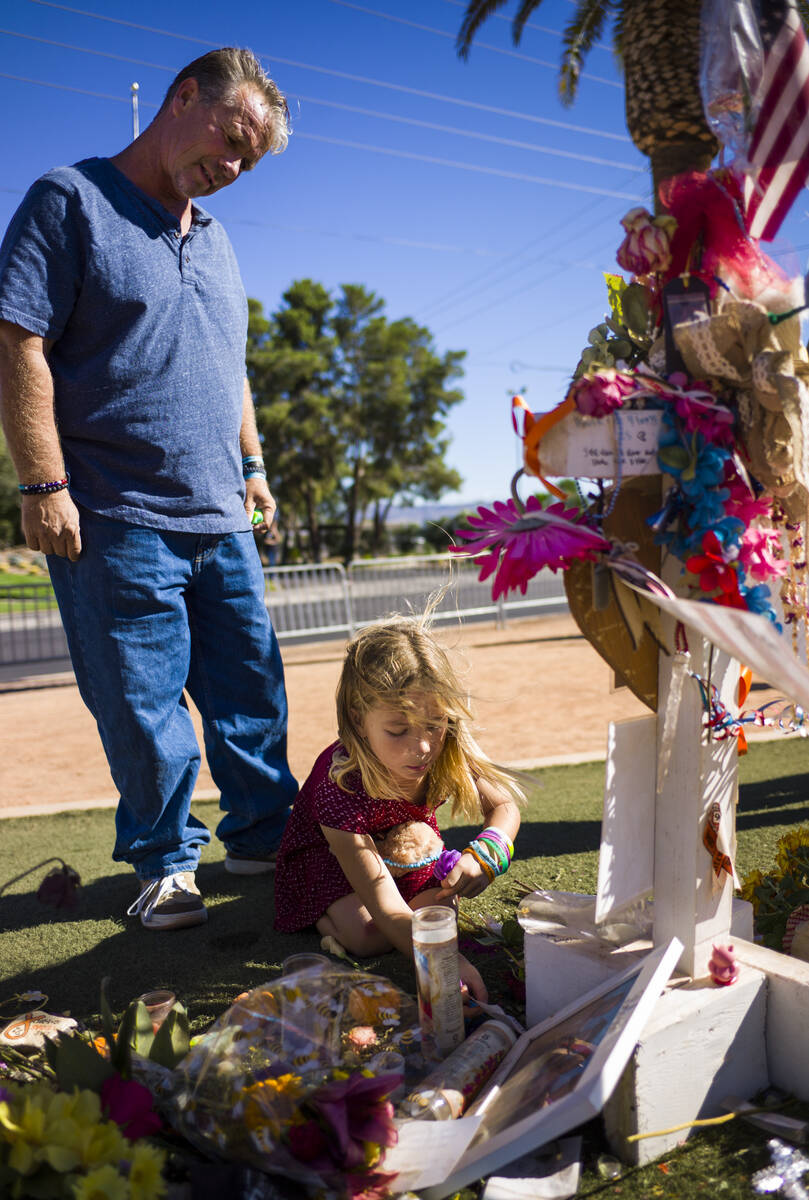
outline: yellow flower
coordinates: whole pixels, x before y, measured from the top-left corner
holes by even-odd
[[[162,1177],[162,1169],[165,1162],[165,1154],[161,1151],[145,1142],[138,1142],[132,1150],[129,1180],[132,1200],[155,1200],[165,1194],[165,1183]]]
[[[764,876],[760,870],[756,869],[750,872],[744,879],[740,890],[741,898],[752,903],[755,910],[759,902],[755,894],[755,888],[761,886],[764,880]]]
[[[782,874],[790,868],[792,863],[793,852],[802,846],[809,846],[809,826],[800,826],[781,837],[778,841],[776,858],[777,864]]]
[[[119,1174],[117,1168],[109,1164],[100,1167],[79,1178],[74,1185],[74,1200],[129,1200],[129,1187],[126,1179]]]
[[[94,1125],[80,1127],[79,1153],[81,1162],[85,1168],[92,1168],[104,1164],[115,1163],[128,1156],[128,1145],[119,1128],[114,1122],[104,1121]]]
[[[297,1110],[298,1102],[305,1090],[300,1076],[290,1073],[258,1082],[244,1089],[243,1095],[245,1103],[244,1122],[251,1131],[267,1129],[273,1138],[278,1139],[282,1126],[290,1122]]]

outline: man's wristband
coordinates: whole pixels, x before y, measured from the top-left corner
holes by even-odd
[[[46,482],[23,484],[18,484],[18,489],[22,495],[51,494],[66,489],[69,484],[69,476],[62,479]]]
[[[258,455],[249,455],[243,457],[242,462],[243,477],[246,479],[257,477],[267,478],[267,473],[264,464],[263,456]]]

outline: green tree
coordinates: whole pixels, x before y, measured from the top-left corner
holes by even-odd
[[[650,158],[655,205],[659,205],[658,191],[661,181],[687,170],[706,170],[719,147],[706,122],[699,88],[701,0],[574,0],[574,12],[565,30],[559,87],[564,104],[574,100],[582,67],[590,49],[601,38],[608,19],[613,19],[613,45],[624,72],[627,128],[636,147]],[[507,0],[469,0],[456,44],[461,57],[467,57],[476,32],[486,19],[506,4]],[[540,6],[541,0],[519,0],[512,28],[515,43],[519,43],[528,18]]]
[[[379,297],[358,285],[345,285],[339,298],[333,325],[339,348],[339,421],[344,440],[347,469],[341,480],[345,517],[344,558],[348,563],[356,554],[358,525],[369,510],[372,521],[370,552],[378,554],[383,547],[387,517],[394,498],[434,500],[462,483],[461,477],[444,463],[448,444],[444,419],[452,406],[464,399],[461,391],[447,386],[461,375],[464,352],[449,351],[441,357],[435,352],[430,331],[408,318],[389,322],[383,313],[384,303]]]
[[[263,439],[269,482],[279,504],[280,523],[287,544],[290,534],[295,538],[300,525],[307,531],[311,559],[318,562],[322,555],[321,513],[325,500],[335,488],[342,461],[340,445],[333,428],[333,393],[335,341],[328,324],[333,305],[330,295],[322,285],[306,279],[294,282],[284,294],[278,311],[267,320],[259,300],[249,299],[247,373],[256,404],[257,424]]]

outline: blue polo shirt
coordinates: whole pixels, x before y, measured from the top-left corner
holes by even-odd
[[[247,302],[232,247],[219,222],[195,205],[190,231],[183,238],[178,219],[129,181],[108,159],[95,158],[49,172],[32,186],[12,220],[0,249],[0,317],[54,342],[48,360],[54,381],[56,418],[74,500],[92,511],[131,523],[190,532],[222,533],[250,528],[244,511],[240,445],[247,324]]]

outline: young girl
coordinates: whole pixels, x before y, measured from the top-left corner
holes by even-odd
[[[296,800],[278,854],[276,874],[276,928],[287,933],[314,924],[321,934],[334,936],[353,956],[373,956],[394,947],[411,956],[411,910],[429,904],[456,904],[456,897],[475,897],[507,866],[520,820],[516,801],[523,795],[510,776],[493,765],[477,746],[468,729],[470,712],[446,654],[418,619],[397,619],[365,628],[349,644],[337,692],[338,741],[322,752]],[[432,862],[394,880],[374,843],[395,825],[420,820],[437,832],[436,809],[451,799],[453,813],[483,820],[485,839],[473,841],[440,885],[435,885]],[[473,995],[485,1002],[487,992],[476,969],[462,957],[461,978]]]

